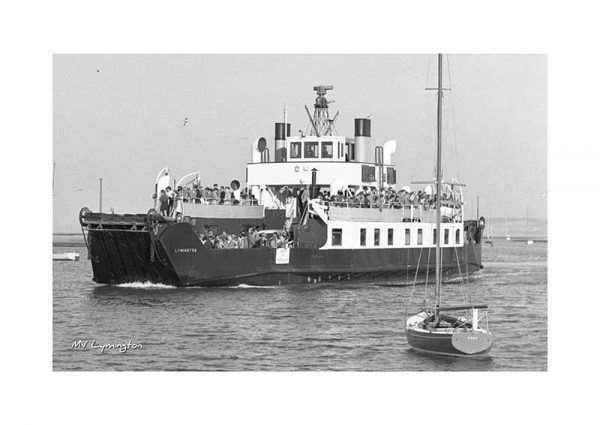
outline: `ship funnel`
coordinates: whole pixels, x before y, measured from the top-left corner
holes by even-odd
[[[287,152],[286,139],[290,136],[291,128],[291,123],[275,123],[275,162],[285,162],[287,157]]]
[[[252,163],[258,163],[262,162],[261,158],[262,156],[262,152],[264,152],[266,148],[267,143],[265,138],[262,137],[257,139],[252,143],[251,148],[251,153]]]
[[[370,139],[371,135],[371,120],[367,118],[355,118],[355,160],[358,162],[367,162],[367,144]]]
[[[396,152],[397,147],[397,143],[396,140],[389,140],[384,143],[383,148],[383,164],[387,165],[391,165],[392,164],[391,159],[392,154]]]

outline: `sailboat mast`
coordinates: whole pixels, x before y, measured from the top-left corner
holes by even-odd
[[[436,175],[436,257],[436,270],[435,311],[435,319],[438,320],[441,300],[441,249],[440,245],[441,239],[441,213],[442,171],[441,161],[442,157],[442,69],[442,54],[438,54],[438,77],[437,100],[437,152]]]

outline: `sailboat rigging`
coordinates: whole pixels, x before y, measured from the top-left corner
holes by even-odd
[[[442,54],[438,54],[437,116],[437,152],[435,181],[436,189],[435,203],[436,211],[435,282],[435,300],[433,309],[426,309],[408,318],[405,323],[405,334],[409,345],[417,351],[448,356],[472,357],[486,356],[493,344],[493,334],[486,328],[480,327],[481,319],[487,316],[487,311],[480,316],[479,309],[487,309],[487,305],[442,306],[441,287],[441,209],[442,179]],[[443,313],[450,311],[463,311],[471,313],[471,320],[462,315],[456,318]]]

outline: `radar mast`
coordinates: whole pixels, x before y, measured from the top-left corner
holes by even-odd
[[[311,124],[309,134],[311,136],[329,136],[333,134],[334,124],[339,114],[339,110],[335,115],[333,119],[329,118],[328,104],[335,102],[327,100],[325,96],[328,90],[333,90],[333,85],[319,85],[312,88],[317,92],[314,107],[314,112],[312,117],[307,107],[305,106]]]

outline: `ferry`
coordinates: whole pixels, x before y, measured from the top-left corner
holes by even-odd
[[[186,188],[212,181],[200,172],[191,173],[176,181],[169,167],[160,171],[154,186],[154,208],[143,214],[105,214],[82,207],[79,217],[95,282],[112,285],[135,281],[152,282],[182,287],[193,286],[234,286],[242,284],[258,286],[310,283],[362,281],[388,281],[401,284],[433,276],[437,236],[435,203],[426,200],[437,197],[435,180],[407,183],[421,187],[418,191],[407,185],[397,189],[397,166],[392,159],[397,149],[396,140],[389,140],[379,144],[371,140],[371,118],[354,118],[354,138],[336,135],[335,125],[339,114],[330,119],[328,93],[334,86],[320,85],[314,87],[316,97],[312,114],[306,106],[309,130],[294,137],[285,112],[283,122],[276,122],[274,140],[270,143],[266,137],[258,137],[249,143],[250,161],[246,167],[245,192],[238,181],[231,181],[232,197],[225,201],[195,198]],[[482,236],[485,225],[484,217],[466,220],[461,182],[444,180],[441,207],[441,273],[443,277],[476,272],[482,269]],[[284,233],[287,238],[283,245],[226,249],[216,249],[206,242],[206,235],[247,234],[252,228],[265,233]],[[161,212],[159,199],[163,190],[180,186],[175,207],[171,212]],[[277,197],[282,188],[291,196]],[[401,156],[400,161],[407,165],[412,159]]]

